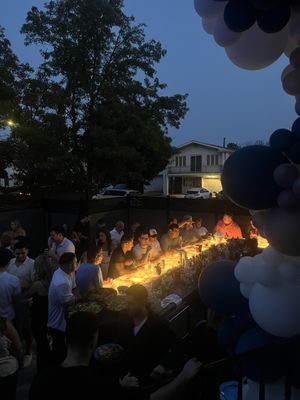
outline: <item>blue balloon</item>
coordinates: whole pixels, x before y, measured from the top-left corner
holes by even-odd
[[[226,6],[224,10],[224,20],[229,29],[235,32],[242,32],[248,29],[255,23],[256,19],[256,13],[255,9],[251,4],[246,2],[242,2],[239,0],[230,0]]]
[[[257,145],[253,145],[235,151],[225,162],[221,178],[223,189],[225,193],[233,202],[242,207],[255,210],[267,209],[277,205],[277,197],[282,189],[273,179],[273,174],[276,167],[286,161],[283,155],[279,152],[270,147]]]
[[[260,382],[263,376],[265,383],[273,382],[284,376],[285,368],[283,361],[283,356],[284,352],[282,348],[278,348],[274,345],[278,339],[276,337],[269,334],[260,328],[254,328],[242,334],[238,341],[236,348],[236,354],[240,354],[252,351],[251,354],[248,354],[243,357],[242,362],[243,373],[252,380],[256,382]],[[272,345],[270,348],[266,347]],[[256,350],[259,350],[256,352],[252,352]]]
[[[255,8],[259,10],[270,10],[274,8],[274,4],[275,5],[279,3],[279,0],[250,0],[250,1]]]
[[[232,355],[235,354],[236,345],[241,335],[247,331],[253,328],[257,327],[257,325],[249,313],[244,313],[225,319],[218,331],[218,340],[220,345],[223,350]]]
[[[291,15],[291,11],[290,6],[287,2],[281,2],[278,6],[266,11],[260,11],[257,16],[257,23],[261,30],[267,33],[275,33],[280,31],[286,26],[289,21]]]
[[[248,302],[242,295],[240,291],[239,283],[234,275],[235,262],[226,260],[220,260],[222,261],[217,261],[207,266],[200,275],[198,285],[199,293],[200,297],[204,303],[218,314],[223,315],[233,315],[249,311]]]
[[[299,164],[300,164],[300,141],[296,142],[293,147],[287,152],[288,156],[294,163]],[[299,133],[299,138],[300,136],[300,131]]]
[[[294,122],[291,129],[294,134],[296,134],[297,138],[300,139],[300,117],[298,117]]]
[[[270,137],[270,146],[276,150],[285,152],[286,151],[290,149],[293,145],[295,141],[295,136],[292,132],[287,129],[279,129],[274,131]]]
[[[299,173],[297,168],[293,165],[289,163],[285,163],[280,165],[274,170],[274,174],[273,176],[276,183],[280,186],[284,188],[291,188],[293,185],[295,181],[299,176]]]

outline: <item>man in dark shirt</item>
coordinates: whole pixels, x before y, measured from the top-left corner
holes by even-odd
[[[133,267],[134,263],[133,258],[131,251],[133,247],[133,238],[127,235],[123,235],[121,239],[121,243],[112,253],[109,265],[108,273],[108,277],[114,279],[129,272],[131,267]]]
[[[88,216],[84,216],[83,218],[79,219],[75,225],[74,230],[76,233],[80,241],[79,243],[78,250],[78,255],[77,253],[78,258],[80,258],[83,252],[87,250],[88,245],[90,236],[90,217]]]

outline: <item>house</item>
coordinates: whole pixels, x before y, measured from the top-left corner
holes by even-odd
[[[221,172],[226,160],[233,151],[223,147],[204,143],[193,140],[177,147],[176,152],[163,172],[163,192],[165,195],[172,194],[179,194],[186,193],[187,190],[193,187],[203,187],[212,192],[217,192],[222,190],[221,181]]]

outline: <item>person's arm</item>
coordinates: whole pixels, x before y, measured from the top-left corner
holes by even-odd
[[[175,400],[181,397],[189,381],[195,377],[199,371],[201,366],[201,363],[195,359],[189,359],[182,370],[170,383],[163,386],[154,392],[150,396],[150,400]]]
[[[125,274],[128,273],[128,269],[127,271],[126,266],[124,262],[116,262],[114,265],[114,267],[117,272],[120,276]],[[133,264],[131,261],[131,265]]]
[[[27,289],[23,293],[26,298],[30,298],[31,297],[36,293],[38,293],[41,283],[40,281],[35,281],[37,282],[33,282],[31,286]]]
[[[20,365],[22,365],[23,361],[23,355],[22,344],[21,340],[17,331],[13,325],[9,320],[6,320],[6,328],[4,332],[5,336],[11,341],[12,345],[12,352],[18,360]]]

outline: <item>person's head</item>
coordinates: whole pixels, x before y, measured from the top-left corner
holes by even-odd
[[[122,221],[117,221],[115,227],[115,228],[119,233],[123,231],[125,226],[124,222]]]
[[[102,219],[98,219],[96,223],[98,228],[103,229],[107,228],[106,227],[106,222]]]
[[[121,241],[120,243],[124,253],[125,253],[132,250],[133,246],[133,239],[131,235],[128,235],[126,234],[122,236]]]
[[[15,232],[16,231],[19,229],[23,229],[22,228],[21,224],[19,220],[12,220],[10,224],[11,230]]]
[[[62,225],[57,225],[53,227],[52,228],[50,232],[51,239],[56,243],[58,244],[62,242],[64,239],[66,234],[65,229]]]
[[[111,245],[111,236],[109,231],[105,229],[100,229],[98,235],[97,242],[100,246],[106,244],[110,249]]]
[[[66,252],[61,255],[59,259],[59,264],[61,268],[65,273],[70,274],[75,271],[77,264],[76,254],[70,252]]]
[[[133,316],[142,312],[144,312],[148,303],[148,294],[147,290],[143,285],[139,284],[135,284],[128,288],[126,292],[126,296],[128,305],[128,311],[131,316]]]
[[[89,215],[85,215],[81,217],[81,222],[84,224],[86,224],[90,222],[90,216]]]
[[[228,212],[225,212],[222,219],[225,225],[230,225],[233,221],[233,217],[232,213]]]
[[[7,249],[2,248],[1,250],[0,248],[0,268],[4,268],[8,265],[10,261],[13,257],[11,251]]]
[[[174,239],[178,237],[179,235],[179,228],[178,224],[171,224],[169,227],[168,234],[171,239]]]
[[[147,248],[149,244],[149,234],[147,229],[142,229],[139,234],[138,239],[139,244],[142,249]]]
[[[149,242],[151,243],[155,243],[157,240],[158,234],[156,229],[152,228],[150,229],[149,230]]]
[[[195,227],[199,229],[200,227],[201,229],[202,223],[202,218],[197,218],[195,221]]]
[[[34,280],[37,281],[41,280],[49,282],[51,278],[51,267],[50,260],[47,255],[43,254],[41,254],[35,259],[33,267]]]
[[[138,222],[136,222],[132,224],[131,227],[131,233],[134,234],[137,228],[141,226],[142,225]]]
[[[173,217],[169,219],[168,226],[170,226],[172,224],[178,224],[178,222],[177,218]]]
[[[183,221],[184,223],[183,227],[185,230],[189,230],[192,229],[193,225],[193,220],[191,215],[186,215],[183,217]]]
[[[93,244],[89,246],[87,250],[87,262],[92,264],[99,265],[100,265],[103,259],[103,252],[101,248],[98,246]]]
[[[11,244],[13,238],[11,232],[7,231],[5,232],[3,232],[1,236],[1,246],[4,247],[9,247]]]
[[[66,342],[68,347],[75,349],[79,351],[93,351],[97,345],[98,337],[99,326],[99,322],[98,318],[94,313],[85,311],[81,311],[75,313],[71,315],[67,323],[66,332]]]
[[[23,263],[26,259],[28,255],[29,250],[27,245],[26,244],[26,243],[21,242],[17,242],[14,246],[14,252],[16,259],[17,262]]]

